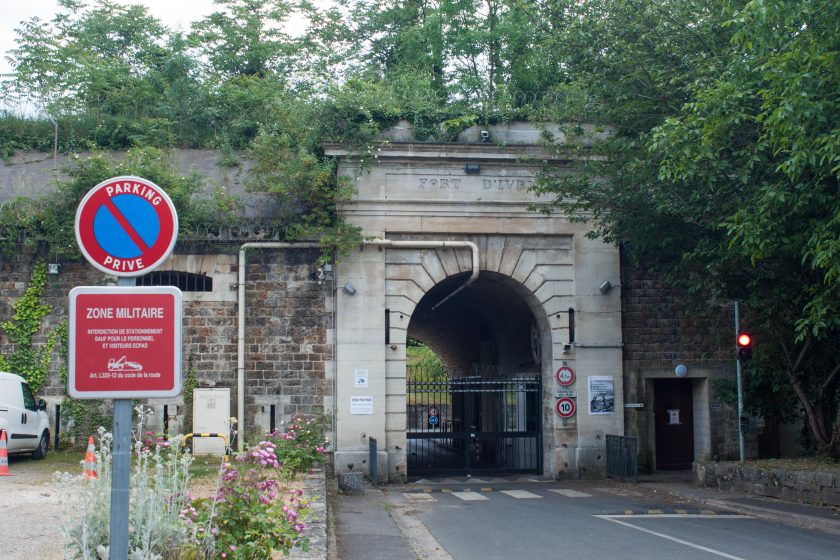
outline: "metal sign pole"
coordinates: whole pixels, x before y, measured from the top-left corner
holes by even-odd
[[[132,401],[128,399],[116,399],[114,404],[113,448],[112,459],[111,503],[110,522],[110,552],[109,559],[114,560],[125,560],[128,556],[129,510],[129,494],[132,406]]]
[[[114,405],[111,498],[110,525],[110,541],[109,556],[110,560],[122,560],[128,557],[129,512],[130,494],[130,471],[132,420],[132,401],[128,399],[115,399]],[[132,278],[120,278],[117,286],[134,286],[137,282]]]
[[[742,381],[742,369],[740,360],[736,353],[736,372],[737,394],[738,418],[739,456],[741,464],[745,461],[744,440],[744,434],[741,428],[741,420],[743,416],[743,404]],[[736,341],[740,331],[739,316],[739,305],[736,300],[734,303],[735,325],[735,335]]]

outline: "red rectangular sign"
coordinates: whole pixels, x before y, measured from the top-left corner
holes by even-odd
[[[108,398],[124,399],[173,397],[182,393],[181,360],[182,334],[182,293],[176,287],[77,287],[70,291],[69,393],[72,397],[81,399]]]

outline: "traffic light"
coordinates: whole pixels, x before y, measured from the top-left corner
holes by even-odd
[[[752,341],[750,335],[742,332],[737,336],[737,355],[739,360],[743,363],[751,359],[752,353]]]

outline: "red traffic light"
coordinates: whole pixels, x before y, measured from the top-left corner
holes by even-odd
[[[737,337],[737,354],[739,361],[743,364],[750,360],[752,355],[751,340],[751,336],[746,333],[739,333]]]

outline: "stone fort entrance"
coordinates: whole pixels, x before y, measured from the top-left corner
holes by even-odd
[[[484,271],[470,287],[450,297],[467,279],[454,276],[436,284],[417,305],[408,327],[408,336],[423,342],[440,356],[446,368],[445,374],[415,366],[407,367],[407,465],[409,476],[459,475],[542,474],[542,350],[540,329],[531,309],[523,298],[528,296],[526,289],[507,276],[494,272]],[[542,311],[537,302],[531,300],[538,312]]]
[[[585,237],[586,227],[557,216],[531,212],[528,207],[543,202],[527,190],[533,182],[537,166],[522,161],[529,156],[549,159],[558,167],[573,172],[574,158],[551,158],[532,143],[515,143],[512,135],[505,147],[488,143],[436,144],[392,143],[382,145],[373,164],[363,164],[341,145],[326,145],[327,153],[340,158],[339,173],[354,181],[359,194],[341,210],[372,239],[344,258],[333,271],[336,284],[335,363],[335,467],[342,472],[351,463],[367,470],[369,439],[376,438],[378,472],[394,481],[423,475],[526,472],[551,477],[605,473],[604,434],[623,433],[620,290],[601,291],[602,283],[620,284],[618,249]],[[449,372],[444,379],[429,379],[406,368],[406,342],[409,336],[424,342],[438,354]],[[563,419],[555,411],[559,386],[554,374],[563,365],[576,371],[577,381],[562,389],[574,392],[578,413]],[[610,410],[589,411],[590,376],[613,391]],[[505,130],[492,130],[490,136],[498,139]]]

